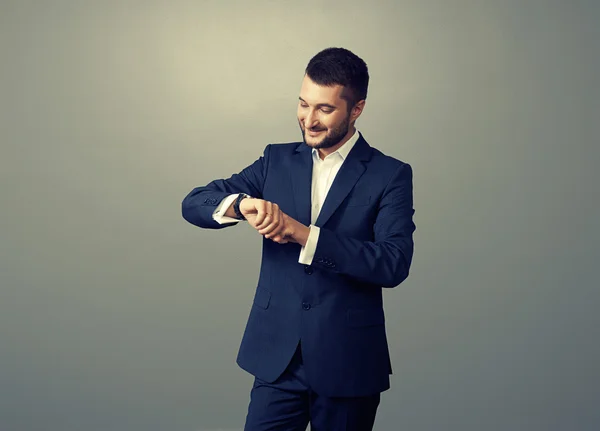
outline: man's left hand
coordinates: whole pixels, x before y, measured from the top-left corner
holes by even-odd
[[[272,240],[277,243],[284,244],[290,242],[298,243],[303,246],[305,245],[310,231],[309,227],[304,225],[281,211],[282,218],[277,229],[274,230],[265,234],[266,229],[257,230],[259,233],[267,238]]]

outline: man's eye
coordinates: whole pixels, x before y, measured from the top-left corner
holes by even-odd
[[[328,114],[329,113],[334,112],[330,109],[322,108],[321,111]]]

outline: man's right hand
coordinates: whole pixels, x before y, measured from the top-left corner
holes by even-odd
[[[253,198],[244,198],[240,203],[240,210],[250,225],[258,231],[262,230],[262,234],[276,242],[283,244],[288,242],[291,238],[280,235],[285,230],[285,226],[283,214],[278,205],[269,201]]]

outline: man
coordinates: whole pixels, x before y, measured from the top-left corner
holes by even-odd
[[[381,393],[390,387],[389,376],[392,372],[385,329],[381,287],[395,287],[407,278],[413,254],[413,231],[412,169],[409,164],[385,155],[369,145],[354,125],[364,109],[369,77],[366,64],[357,56],[344,48],[328,48],[315,55],[308,64],[301,86],[297,115],[304,142],[267,145],[262,156],[239,173],[194,189],[182,201],[182,214],[187,221],[202,228],[217,229],[232,226],[244,219],[263,236],[262,261],[258,284],[237,359],[238,365],[255,376],[246,419],[245,431],[305,430],[310,421],[312,431],[372,430]]]

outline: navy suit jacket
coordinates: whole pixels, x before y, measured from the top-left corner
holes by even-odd
[[[370,146],[361,135],[343,163],[331,186],[315,224],[321,229],[312,265],[298,264],[301,245],[295,243],[279,244],[263,237],[260,274],[237,359],[238,366],[261,379],[272,383],[282,374],[290,361],[300,340],[307,378],[312,389],[323,396],[365,396],[389,389],[392,370],[386,335],[382,295],[382,288],[395,287],[407,278],[413,254],[413,222],[412,171],[410,165],[389,156]],[[230,178],[215,180],[204,186],[194,188],[182,201],[182,216],[189,222],[202,228],[217,229],[228,227],[238,223],[219,224],[211,218],[215,208],[229,194],[242,192],[278,204],[281,210],[305,225],[310,225],[311,211],[312,156],[310,147],[302,142],[267,145],[262,156],[252,164]]]

